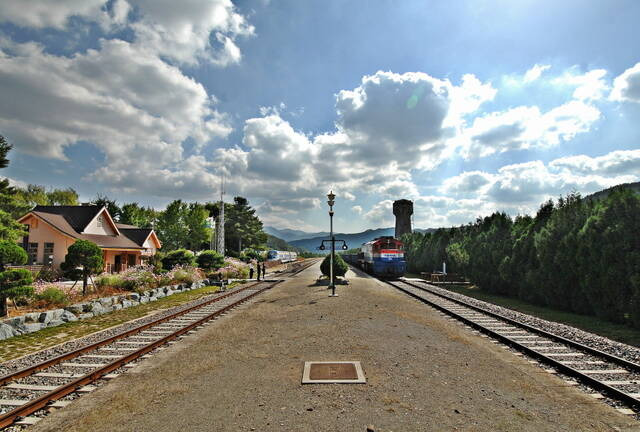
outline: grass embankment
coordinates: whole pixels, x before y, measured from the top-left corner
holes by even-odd
[[[15,337],[0,341],[0,362],[6,361],[19,357],[71,340],[133,320],[191,301],[195,300],[218,291],[221,288],[213,285],[201,288],[174,294],[156,301],[139,305],[83,320],[64,324],[59,326],[44,329],[36,332]],[[232,283],[228,288],[234,287],[238,283]]]
[[[454,285],[445,287],[445,289],[477,299],[541,318],[550,321],[558,322],[568,325],[624,343],[634,346],[640,347],[640,331],[625,325],[617,324],[606,321],[593,316],[583,315],[540,306],[525,302],[521,300],[499,295],[487,293],[474,286],[458,286]]]

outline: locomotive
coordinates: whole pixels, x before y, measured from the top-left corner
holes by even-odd
[[[283,263],[289,262],[297,260],[297,253],[289,251],[283,251],[271,250],[267,252],[267,261],[280,261]]]
[[[404,256],[403,243],[391,236],[384,236],[363,244],[360,252],[357,257],[358,266],[367,272],[379,277],[388,278],[396,278],[404,275],[406,271],[406,263]]]

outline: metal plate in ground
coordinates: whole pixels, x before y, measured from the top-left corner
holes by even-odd
[[[359,361],[311,361],[305,362],[303,371],[302,384],[327,383],[367,383],[361,365]]]

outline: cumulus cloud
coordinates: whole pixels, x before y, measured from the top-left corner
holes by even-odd
[[[393,200],[384,200],[375,204],[368,212],[364,213],[364,217],[369,221],[373,223],[381,225],[381,224],[388,225],[392,224],[394,220],[393,211]]]
[[[105,0],[57,0],[54,6],[49,0],[30,0],[26,2],[22,0],[3,0],[0,4],[0,22],[11,22],[22,27],[44,28],[48,27],[60,29],[65,28],[70,17],[74,16],[79,17],[88,18],[92,21],[98,19],[102,13],[102,9],[106,2]]]
[[[478,171],[464,172],[443,181],[441,190],[447,196],[433,196],[421,197],[416,200],[416,216],[420,221],[437,220],[450,224],[471,222],[478,216],[483,216],[496,211],[506,211],[512,215],[534,213],[543,201],[576,191],[586,195],[617,184],[632,182],[640,180],[640,151],[616,151],[597,157],[582,155],[561,158],[553,160],[546,164],[541,161],[534,161],[503,166],[494,173],[489,173]]]
[[[66,29],[72,17],[82,18],[87,22],[97,22],[108,34],[112,29],[128,27],[134,34],[134,42],[140,51],[145,50],[176,63],[194,65],[201,59],[222,67],[241,61],[241,52],[236,43],[237,37],[254,35],[254,27],[248,23],[245,17],[237,12],[231,0],[183,0],[177,8],[175,2],[170,0],[116,0],[110,3],[106,0],[58,0],[53,8],[51,2],[44,0],[30,0],[27,8],[22,0],[8,0],[0,2],[0,22],[11,22],[22,27]]]
[[[500,112],[496,112],[476,118],[471,127],[465,129],[462,135],[462,147],[461,154],[467,159],[486,156],[499,152],[524,149],[535,147],[550,147],[572,139],[578,134],[589,131],[593,123],[597,121],[601,115],[600,111],[593,105],[577,100],[573,100],[543,113],[537,106],[521,106]]]
[[[363,210],[362,206],[357,205],[352,207],[352,211],[357,214],[360,215],[362,214]]]
[[[21,46],[18,52],[0,51],[0,92],[13,103],[0,105],[0,126],[22,152],[64,160],[64,148],[79,141],[93,142],[113,161],[125,155],[137,154],[141,158],[148,157],[160,163],[181,158],[182,151],[181,142],[190,137],[200,144],[215,137],[224,137],[232,131],[225,116],[215,110],[207,93],[202,85],[187,77],[178,69],[124,41],[118,40],[103,40],[100,50],[92,50],[70,57],[60,57],[47,54],[38,45]]]
[[[161,55],[181,63],[194,64],[200,58],[208,60],[218,65],[223,66],[239,62],[242,55],[235,41],[238,36],[248,36],[254,34],[254,29],[241,14],[237,13],[231,0],[195,0],[181,1],[178,8],[173,0],[129,0],[141,15],[140,19],[130,24],[136,33],[136,43]]]
[[[581,73],[577,72],[577,68],[573,67],[560,76],[553,79],[552,82],[557,85],[566,86],[573,88],[573,98],[577,100],[597,100],[603,98],[610,88],[606,80],[607,71],[603,69],[596,69]]]
[[[613,89],[610,95],[610,98],[615,101],[621,101],[640,102],[640,62],[626,70],[620,75],[614,79]]]
[[[638,175],[640,172],[640,150],[624,150],[620,151],[614,151],[605,155],[597,157],[591,157],[583,155],[565,157],[554,160],[550,162],[549,166],[555,169],[564,171],[578,175],[596,175],[607,176]]]
[[[532,82],[536,80],[541,76],[543,72],[551,68],[551,65],[543,65],[535,64],[531,69],[527,70],[523,78],[523,83],[528,83]]]
[[[488,185],[493,181],[493,175],[480,171],[471,171],[469,172],[464,172],[457,176],[449,178],[444,180],[442,186],[442,191],[446,193],[457,195],[472,195],[480,193]]]

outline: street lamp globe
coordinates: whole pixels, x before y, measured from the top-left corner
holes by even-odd
[[[332,191],[328,194],[327,195],[328,201],[328,205],[332,207],[334,205],[334,201],[336,196]]]

